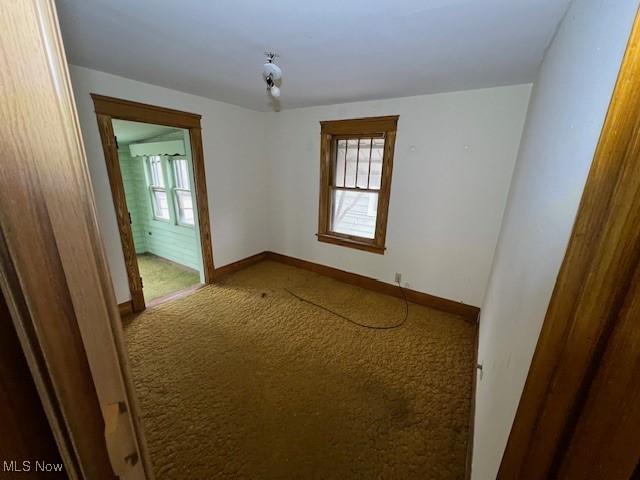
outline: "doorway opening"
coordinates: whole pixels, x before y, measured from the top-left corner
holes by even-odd
[[[193,173],[188,130],[138,122],[114,119],[113,128],[117,144],[118,156],[133,237],[135,253],[142,284],[144,298],[147,305],[169,298],[178,292],[201,285],[204,281],[201,254],[195,226],[197,213],[194,208]]]
[[[132,301],[120,305],[121,313],[138,312],[150,306],[181,296],[213,281],[213,260],[199,115],[146,105],[93,94],[94,101],[120,233]]]

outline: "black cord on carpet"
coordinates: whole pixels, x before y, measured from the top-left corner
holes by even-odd
[[[398,281],[398,287],[402,295],[405,305],[405,314],[403,319],[397,324],[389,326],[373,326],[360,323],[346,316],[332,310],[324,306],[302,297],[287,288],[283,289],[301,301],[315,306],[358,326],[369,329],[378,330],[386,330],[399,328],[405,323],[408,317],[409,307],[405,292]]]

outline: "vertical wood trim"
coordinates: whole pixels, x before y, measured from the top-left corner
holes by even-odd
[[[145,303],[141,279],[138,267],[132,230],[129,220],[129,215],[124,188],[112,122],[112,118],[108,115],[102,114],[97,114],[97,121],[106,162],[108,175],[117,222],[120,233],[121,242],[126,268],[133,310],[136,313],[145,309]]]
[[[133,313],[133,308],[131,300],[118,304],[119,313],[121,317],[125,317]]]
[[[213,255],[213,246],[209,212],[204,160],[204,156],[202,140],[201,128],[189,128],[195,185],[196,203],[198,214],[198,219],[201,248],[204,272],[204,279],[206,284],[214,283],[215,271]]]
[[[640,24],[636,19],[585,188],[565,257],[559,273],[498,475],[499,479],[543,479],[555,474],[561,457],[566,451],[581,411],[586,394],[611,334],[620,322],[619,318],[640,254],[640,161],[640,95]]]
[[[329,187],[331,179],[331,159],[334,149],[332,136],[328,134],[322,134],[321,139],[320,172],[319,214],[318,227],[318,232],[322,233],[327,231],[329,227],[330,190]]]
[[[127,382],[126,373],[117,355],[124,349],[120,339],[113,335],[112,326],[119,318],[97,226],[91,186],[54,5],[51,0],[27,0],[3,3],[0,24],[3,34],[0,61],[8,67],[0,71],[1,114],[0,133],[9,159],[0,173],[0,204],[14,207],[0,209],[0,282],[25,353],[65,461],[70,478],[115,479],[105,440],[103,406],[123,401],[121,446],[129,453],[137,453],[142,460],[126,472],[128,479],[153,478],[139,443],[141,432],[136,430],[138,411]]]
[[[617,324],[598,366],[598,370],[588,394],[567,453],[564,458],[557,478],[599,480],[640,478],[634,475],[634,470],[640,461],[640,445],[638,429],[640,422],[640,328],[638,322],[640,318],[640,268],[636,268],[635,275]]]
[[[380,192],[378,202],[378,206],[375,237],[377,246],[384,248],[386,241],[386,236],[391,187],[396,133],[396,129],[387,131],[385,138],[385,149],[383,159],[382,175]]]

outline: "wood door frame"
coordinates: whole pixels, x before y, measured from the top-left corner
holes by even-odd
[[[116,119],[154,124],[189,130],[193,169],[196,204],[205,284],[213,283],[215,270],[213,256],[213,249],[208,204],[202,140],[201,115],[112,97],[91,93],[98,124],[121,241],[131,296],[132,311],[137,312],[146,309],[141,279],[139,272],[130,220],[119,161],[112,120]]]
[[[68,475],[72,479],[115,479],[117,474],[129,480],[153,477],[138,405],[126,359],[122,329],[102,242],[97,225],[94,198],[66,59],[53,0],[25,0],[1,3],[0,27],[3,32],[0,60],[7,66],[0,73],[1,115],[0,130],[7,159],[0,173],[0,216],[0,288],[9,308],[10,318],[0,318],[1,322],[12,321]]]
[[[640,20],[636,18],[581,201],[566,253],[555,286],[498,474],[499,479],[532,479],[553,478],[570,465],[576,465],[578,455],[583,466],[590,465],[590,455],[583,450],[575,450],[573,446],[596,443],[589,430],[576,430],[588,398],[612,398],[604,392],[629,392],[629,387],[618,383],[627,372],[609,378],[610,385],[594,384],[606,353],[628,321],[625,317],[628,307],[638,300],[633,292],[634,276],[640,265],[640,163],[640,92]],[[601,415],[608,415],[621,404],[609,403],[597,405]],[[629,446],[616,454],[617,459],[624,454],[637,455]]]

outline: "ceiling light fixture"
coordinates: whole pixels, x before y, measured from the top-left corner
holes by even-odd
[[[267,60],[263,67],[263,77],[267,85],[267,92],[274,98],[280,98],[280,90],[279,85],[281,84],[282,74],[282,70],[273,62],[280,56],[276,53],[272,52],[265,52]]]

